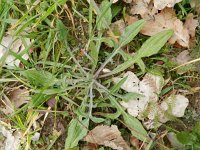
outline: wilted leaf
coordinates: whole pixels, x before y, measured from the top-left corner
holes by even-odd
[[[174,7],[175,4],[180,2],[183,0],[154,0],[154,6],[156,9],[161,10],[165,8],[166,7]]]
[[[104,145],[105,146],[113,148],[111,149],[124,150],[130,150],[130,148],[127,144],[122,137],[120,132],[117,127],[118,126],[113,125],[110,127],[111,126],[101,125],[100,126],[96,126],[93,130],[91,130],[85,138],[84,140],[88,142],[93,143],[100,145]]]

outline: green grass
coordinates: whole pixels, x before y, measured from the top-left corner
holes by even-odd
[[[166,55],[170,55],[170,46],[165,44],[172,34],[172,30],[160,33],[150,38],[145,37],[138,34],[145,22],[141,20],[132,25],[128,26],[125,31],[118,40],[118,43],[106,35],[106,30],[113,31],[110,27],[111,22],[120,16],[126,6],[121,6],[114,12],[109,1],[99,6],[94,0],[87,1],[59,0],[34,1],[34,3],[22,0],[18,1],[0,1],[0,41],[5,36],[7,31],[10,31],[15,40],[19,38],[23,40],[30,37],[32,44],[27,46],[24,51],[20,53],[12,53],[8,47],[7,54],[0,59],[0,67],[1,75],[0,84],[1,98],[5,97],[7,87],[13,88],[13,84],[22,85],[27,88],[30,93],[30,101],[22,107],[16,109],[14,113],[4,117],[11,121],[12,127],[21,130],[24,137],[21,149],[28,147],[33,148],[45,147],[45,149],[51,149],[53,145],[47,145],[52,137],[53,144],[59,138],[60,133],[48,137],[46,142],[42,136],[36,144],[30,140],[36,131],[40,132],[44,127],[40,124],[35,130],[33,126],[36,121],[41,122],[40,111],[53,114],[55,119],[59,116],[68,122],[65,133],[66,137],[65,145],[61,145],[67,149],[78,147],[82,147],[85,143],[81,141],[88,131],[99,124],[117,124],[124,137],[134,136],[147,144],[152,145],[159,144],[159,142],[153,142],[139,120],[129,115],[118,102],[123,98],[124,93],[119,89],[123,82],[113,85],[111,77],[115,74],[119,74],[128,69],[135,63],[137,64],[134,70],[140,77],[146,72],[151,72],[161,74],[166,78],[172,77],[172,82],[180,77],[174,72],[167,72],[176,66]],[[5,66],[5,58],[11,54],[24,64],[20,67],[11,67]],[[187,88],[187,84],[182,79],[173,84],[169,83],[167,87],[162,91],[163,95],[170,92],[174,89],[182,87]],[[130,47],[132,46],[137,47],[137,51],[134,57],[122,51],[123,47]],[[184,5],[179,4],[180,18],[191,9],[184,9]],[[49,108],[47,101],[52,98],[56,98],[56,103],[54,108]],[[107,74],[102,75],[102,69],[106,67],[113,71]],[[159,60],[166,62],[164,66],[155,66],[155,63]],[[29,60],[24,60],[21,56],[25,53],[29,53]]]

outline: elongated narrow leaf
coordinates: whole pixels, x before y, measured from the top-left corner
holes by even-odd
[[[138,120],[132,116],[126,113],[123,114],[124,121],[126,125],[130,130],[132,135],[136,137],[137,138],[142,141],[146,141],[148,140],[148,136],[146,131],[143,127],[139,120]]]
[[[137,119],[133,117],[126,113],[119,103],[116,100],[113,96],[109,95],[109,98],[111,102],[117,109],[119,111],[122,113],[125,123],[129,128],[131,131],[132,135],[139,139],[143,141],[147,140],[148,136],[147,132],[146,131],[143,127],[140,121]]]
[[[167,30],[162,32],[161,32],[149,38],[142,46],[139,50],[137,54],[136,53],[135,58],[137,58],[148,57],[158,53],[159,51],[164,45],[173,34],[173,30]]]
[[[98,31],[99,30],[100,30],[108,28],[111,23],[112,18],[111,5],[112,3],[107,0],[104,0],[101,4],[99,10],[100,8],[100,14],[98,14],[96,21]]]
[[[110,93],[113,94],[118,91],[127,79],[129,77],[126,77],[121,80],[111,88]]]
[[[67,136],[65,143],[65,149],[67,150],[74,147],[78,145],[78,143],[82,138],[83,140],[83,137],[87,135],[87,129],[89,122],[89,121],[90,120],[86,119],[82,121],[78,121],[77,119],[73,119],[73,121],[72,119],[69,125]]]
[[[159,51],[164,45],[173,34],[173,31],[171,30],[168,30],[161,32],[149,38],[142,46],[139,50],[134,57],[123,63],[117,66],[109,75],[115,74],[125,70],[126,69],[130,67],[136,62],[140,59],[144,57],[148,57],[155,54],[159,52]]]
[[[47,101],[53,96],[49,95],[45,95],[41,93],[35,93],[37,94],[33,95],[30,103],[29,106],[30,107],[32,108],[37,107],[41,105]]]
[[[57,80],[54,75],[47,71],[41,70],[32,69],[30,70],[22,71],[21,74],[34,85],[37,86],[49,87],[53,85],[54,83],[55,85],[56,80]]]
[[[126,45],[127,44],[131,41],[132,41],[135,36],[139,33],[143,26],[144,26],[145,22],[144,20],[140,20],[132,24],[125,28],[125,29],[121,36],[120,35],[119,43],[121,47]]]

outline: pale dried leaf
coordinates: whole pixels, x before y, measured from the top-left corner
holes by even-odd
[[[138,78],[133,72],[129,71],[126,73],[125,73],[123,77],[127,77],[127,79],[121,87],[122,89],[128,92],[138,92],[139,90],[139,86],[138,88],[139,83],[139,79]],[[120,81],[121,79],[122,81],[122,78],[114,77],[113,80],[114,83],[116,83]]]
[[[142,81],[141,81],[139,85],[140,89],[140,92],[150,99],[150,101],[156,101],[158,100],[158,96],[156,96],[160,93],[164,83],[164,79],[160,76],[152,75],[154,74],[147,73],[144,77]]]
[[[187,30],[188,28],[189,34],[191,37],[195,37],[195,31],[197,26],[198,28],[199,22],[198,24],[198,20],[194,19],[194,15],[191,13],[189,13],[186,18],[186,20],[184,26]]]
[[[154,0],[154,6],[156,9],[161,10],[165,8],[166,7],[174,7],[175,4],[180,2],[183,0]]]
[[[125,101],[120,102],[121,105],[126,108],[129,114],[135,117],[137,117],[139,113],[139,101],[134,99],[135,100],[129,100],[129,102],[123,102]]]
[[[14,41],[14,38],[10,35],[6,35],[8,36],[4,36],[1,42],[0,47],[0,58],[6,53],[9,49],[8,49],[10,45],[10,51],[11,49],[14,52],[19,54],[19,53],[25,49],[25,45],[23,44],[22,40],[18,39]],[[19,66],[20,62],[20,60],[16,59],[14,56],[10,55],[9,54],[6,58],[5,63],[6,65],[14,67],[12,66]],[[30,39],[25,38],[24,40],[26,44],[26,45],[30,45],[31,44]],[[22,58],[26,60],[29,58],[27,53],[26,53],[22,55]]]
[[[109,126],[103,125],[99,125],[101,126],[97,126],[92,130],[90,131],[84,139],[84,140],[88,142],[93,143],[100,145],[103,145],[109,147],[113,149],[122,150],[130,150],[130,148],[124,140],[121,135],[121,134],[116,125]]]
[[[5,150],[18,150],[20,142],[21,142],[21,136],[19,132],[17,131],[14,132],[11,130],[6,129],[3,125],[0,124],[0,134],[4,137],[0,139],[0,149]]]
[[[189,45],[189,33],[188,29],[184,27],[182,21],[181,21],[178,19],[177,18],[174,10],[169,8],[166,8],[159,13],[154,16],[154,19],[148,20],[144,27],[141,31],[142,34],[151,36],[155,34],[168,29],[172,29],[174,30],[174,34],[170,40],[169,41],[170,44],[174,44],[176,42],[180,45],[184,47],[188,47]]]
[[[172,96],[168,98],[160,104],[158,101],[158,96],[160,93],[164,85],[164,81],[163,77],[155,75],[148,73],[145,75],[142,81],[139,81],[139,80],[135,74],[129,71],[123,75],[125,76],[123,77],[127,77],[127,79],[121,87],[123,89],[128,92],[137,92],[145,96],[141,97],[133,97],[135,98],[129,100],[128,102],[122,101],[119,103],[125,108],[126,108],[129,114],[143,121],[143,123],[146,127],[148,129],[156,128],[170,120],[170,118],[165,114],[171,114],[175,117],[178,117],[183,116],[186,107],[187,107],[188,103],[188,99],[181,95],[177,95],[173,97],[175,99],[173,102],[174,103],[173,107],[170,106],[173,109],[168,109],[169,105],[172,101]],[[123,78],[119,78],[115,77],[116,78],[113,78],[114,83],[118,83]],[[183,103],[180,102],[181,98]]]
[[[172,113],[170,114],[176,117],[183,117],[184,115],[185,110],[189,103],[189,101],[185,96],[181,95],[173,95],[175,96],[171,96],[166,99],[166,100],[161,103],[161,106],[164,111],[169,111],[169,113]]]

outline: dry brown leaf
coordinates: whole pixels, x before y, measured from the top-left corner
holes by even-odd
[[[154,0],[154,6],[156,9],[161,10],[165,8],[166,7],[172,7],[177,3],[181,2],[183,0]]]
[[[15,89],[12,91],[10,91],[7,98],[5,98],[5,105],[6,105],[4,109],[1,110],[6,114],[9,114],[13,112],[14,110],[14,108],[18,108],[22,105],[28,102],[29,91],[28,90],[24,88],[23,89],[17,88],[19,89]]]
[[[194,19],[194,15],[191,13],[189,13],[186,18],[186,20],[184,26],[184,27],[188,29],[189,33],[189,34],[191,37],[195,37],[195,30],[197,26],[198,28],[199,22],[198,24],[198,20]]]
[[[158,12],[157,9],[156,10],[153,6],[153,3],[150,3],[150,0],[134,0],[132,4],[132,6],[130,12],[132,15],[138,14],[141,15],[142,18],[144,18],[148,19],[152,17],[152,16]]]
[[[99,145],[103,145],[109,147],[113,149],[122,150],[130,150],[130,148],[124,140],[121,135],[121,134],[116,125],[108,126],[104,125],[100,125],[98,126],[97,126],[87,134],[87,136],[83,139],[86,141],[90,143],[94,143]]]
[[[136,22],[137,20],[138,22],[138,17],[136,16],[131,16],[126,14],[124,20],[125,18],[125,22],[129,25],[130,25]]]
[[[170,8],[167,8],[163,10],[162,9],[161,13],[155,15],[154,18],[155,19],[148,20],[144,27],[141,31],[142,34],[151,36],[155,34],[164,30],[171,29],[175,30],[174,31],[174,34],[172,38],[169,41],[170,44],[174,44],[176,42],[182,46],[184,47],[188,47],[189,45],[189,33],[187,29],[187,28],[184,27],[182,21],[181,21],[178,19],[177,18],[174,10]]]
[[[185,50],[180,53],[179,54],[176,58],[176,62],[180,65],[188,62],[192,59],[191,58],[189,54],[189,51],[187,50]]]

